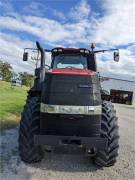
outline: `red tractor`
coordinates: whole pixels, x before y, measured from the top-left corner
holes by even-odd
[[[119,144],[118,143],[119,136],[118,131],[118,126],[116,112],[111,102],[105,100],[105,94],[102,94],[102,90],[100,84],[99,74],[97,73],[96,58],[95,53],[104,52],[109,50],[104,50],[94,51],[94,45],[89,49],[81,48],[77,49],[73,48],[66,48],[58,47],[51,50],[43,49],[40,44],[36,41],[37,49],[36,49],[40,54],[40,60],[41,64],[40,67],[35,69],[35,75],[34,86],[29,90],[26,104],[22,113],[19,132],[19,151],[21,159],[27,163],[31,163],[41,161],[44,155],[44,151],[43,148],[50,151],[54,151],[57,149],[76,149],[92,157],[95,163],[100,166],[110,166],[115,164],[118,153]],[[51,66],[49,68],[45,63],[45,52],[51,52],[52,58]],[[114,60],[119,61],[119,54],[118,49],[111,49],[108,51],[114,51]],[[28,60],[28,53],[26,48],[23,57],[24,62]]]

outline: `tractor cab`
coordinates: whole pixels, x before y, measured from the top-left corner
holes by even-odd
[[[51,67],[52,69],[59,68],[59,69],[64,68],[64,69],[67,68],[72,69],[73,72],[74,70],[75,69],[87,69],[91,70],[96,71],[96,64],[94,56],[90,51],[91,50],[86,49],[82,48],[84,49],[67,48],[63,48],[60,47],[52,49],[52,60]]]

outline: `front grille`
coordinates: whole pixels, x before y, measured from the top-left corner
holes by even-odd
[[[90,116],[82,115],[67,115],[53,114],[41,113],[41,121],[40,126],[41,134],[51,135],[55,135],[72,136],[81,136],[85,137],[94,136],[99,136],[100,134],[100,122],[101,116],[99,115]]]

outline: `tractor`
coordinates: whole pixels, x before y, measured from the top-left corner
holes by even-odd
[[[40,62],[40,66],[35,68],[34,83],[33,87],[28,92],[27,100],[22,113],[20,122],[18,144],[19,142],[19,154],[22,160],[27,163],[33,163],[41,161],[44,157],[45,151],[50,152],[59,152],[70,153],[75,152],[82,153],[87,156],[90,156],[95,164],[101,167],[108,167],[114,165],[118,155],[119,141],[118,120],[117,122],[116,112],[113,105],[109,99],[109,95],[101,88],[100,77],[99,73],[97,72],[96,57],[96,53],[109,51],[113,51],[114,61],[119,61],[119,49],[95,50],[95,45],[93,42],[90,49],[82,48],[70,48],[56,47],[51,50],[42,48],[39,42],[36,42],[36,48],[24,48],[23,61],[28,61],[29,57],[29,50],[37,51],[38,57],[36,60]],[[51,52],[51,64],[49,67],[46,63],[46,52]]]

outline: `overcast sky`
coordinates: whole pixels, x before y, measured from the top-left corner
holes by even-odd
[[[135,80],[135,0],[70,0],[37,0],[33,1],[27,0],[0,0],[0,59],[10,62],[16,72],[27,71],[31,73],[33,72],[34,68],[33,62],[25,63],[22,60],[23,48],[28,47],[34,47],[36,40],[40,41],[45,48],[52,48],[56,46],[73,47],[84,47],[89,48],[91,42],[95,42],[97,46],[96,49],[107,48],[120,48],[120,63],[113,62],[113,57],[112,53],[99,54],[97,57],[98,70],[101,74],[106,76],[131,80]],[[49,62],[49,57],[47,54],[47,62]]]

